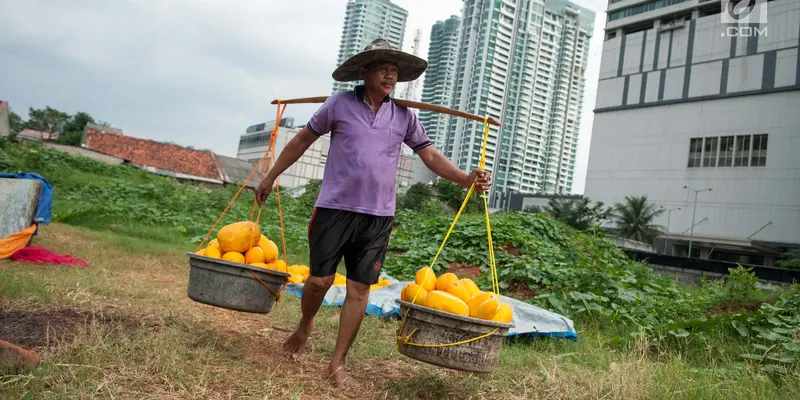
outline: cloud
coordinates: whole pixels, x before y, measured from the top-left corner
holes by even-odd
[[[83,110],[102,120],[108,121],[133,135],[211,148],[223,154],[235,155],[238,136],[249,125],[274,118],[275,107],[269,104],[272,99],[329,94],[332,82],[330,76],[338,49],[338,35],[320,35],[319,32],[340,32],[341,18],[332,19],[325,16],[344,14],[341,2],[314,1],[315,17],[310,17],[306,7],[298,7],[287,2],[240,1],[236,2],[205,2],[95,1],[83,3],[27,1],[1,8],[10,12],[0,14],[0,96],[9,99],[13,108],[22,114],[28,108],[49,105],[68,112]],[[295,106],[286,113],[304,120],[313,112],[314,106]]]
[[[212,149],[221,154],[235,156],[239,136],[247,126],[275,118],[273,99],[326,95],[330,94],[347,0],[264,1],[260,0],[200,1],[108,0],[56,1],[34,0],[0,0],[0,98],[10,101],[12,109],[24,116],[28,107],[40,108],[48,105],[66,112],[86,111],[97,119],[110,122],[130,135]],[[409,14],[403,49],[410,51],[415,29],[421,29],[420,55],[427,55],[431,25],[452,15],[461,15],[461,0],[396,0]],[[599,16],[592,44],[575,180],[576,191],[582,191],[597,80],[604,16]],[[285,113],[301,124],[309,118],[318,105],[291,105]],[[576,2],[602,13],[606,3],[602,0],[582,0]]]

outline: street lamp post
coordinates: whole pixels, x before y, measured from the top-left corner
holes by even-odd
[[[710,188],[696,190],[687,186],[684,186],[684,189],[692,190],[695,194],[693,206],[693,212],[692,217],[690,237],[689,246],[688,257],[691,258],[691,254],[693,241],[693,231],[695,220],[696,209],[697,199],[699,192],[708,191],[712,191],[712,189]]]
[[[682,209],[678,206],[677,208],[669,209],[666,210],[668,214],[668,220],[666,230],[664,249],[665,256],[666,255],[670,255],[668,252],[668,237],[670,229],[671,213],[673,211],[677,211]]]

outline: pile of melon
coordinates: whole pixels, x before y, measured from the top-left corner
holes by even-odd
[[[434,271],[427,266],[417,271],[415,282],[407,284],[401,292],[401,299],[408,302],[450,313],[463,316],[468,316],[497,322],[510,323],[512,319],[512,310],[509,304],[501,301],[498,295],[491,292],[482,292],[472,280],[467,278],[459,279],[454,273],[446,273],[437,278]]]
[[[309,267],[305,265],[294,265],[288,266],[284,260],[280,260],[278,246],[271,240],[262,234],[257,224],[249,221],[242,221],[227,225],[221,229],[214,240],[210,241],[207,247],[195,252],[199,255],[277,271],[290,274],[289,281],[293,283],[305,283],[310,273]],[[342,286],[346,284],[346,277],[336,272],[333,286]],[[390,281],[379,278],[379,282],[370,286],[370,290],[375,290],[381,287],[389,285]]]
[[[199,255],[272,270],[290,274],[289,282],[300,283],[305,282],[309,274],[309,268],[304,265],[296,265],[288,266],[284,260],[280,260],[278,247],[275,242],[269,239],[261,233],[258,225],[248,220],[227,225],[221,229],[214,240],[210,241],[207,247],[196,252]]]

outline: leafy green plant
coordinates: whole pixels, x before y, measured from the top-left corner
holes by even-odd
[[[652,272],[646,264],[631,260],[607,239],[602,229],[578,230],[545,214],[514,212],[492,214],[491,220],[500,287],[503,294],[515,295],[515,288],[528,288],[528,295],[523,300],[574,319],[579,332],[585,324],[601,325],[620,334],[609,346],[642,345],[651,354],[685,354],[717,346],[720,339],[731,342],[724,357],[740,359],[747,368],[757,368],[775,376],[800,377],[800,363],[797,358],[800,323],[800,287],[766,294],[755,286],[756,278],[750,269],[732,268],[727,278],[691,290]],[[44,176],[54,186],[54,220],[93,229],[123,231],[129,236],[176,242],[190,247],[202,239],[238,188],[233,186],[212,188],[175,181],[123,165],[111,165],[32,144],[5,143],[0,158],[8,169],[36,172]],[[396,278],[410,281],[420,267],[430,265],[454,216],[443,213],[441,200],[428,200],[425,213],[398,210],[384,270]],[[484,291],[490,288],[486,228],[483,214],[466,214],[461,217],[434,268],[438,275],[456,265],[476,268],[481,272],[477,282]],[[290,254],[305,254],[308,250],[306,230],[316,196],[313,183],[310,191],[296,199],[282,197],[286,242]],[[261,211],[260,226],[265,235],[278,241],[281,233],[274,194]],[[253,193],[244,192],[221,224],[250,218],[253,207]],[[730,311],[718,306],[736,302],[747,303],[748,308]]]
[[[452,182],[442,179],[437,179],[434,184],[434,188],[438,194],[437,197],[450,208],[454,210],[460,209],[468,190]],[[464,213],[479,213],[483,208],[483,201],[479,194],[475,193],[470,198],[464,211]]]
[[[403,195],[398,197],[397,206],[401,209],[421,211],[425,208],[427,203],[432,198],[433,193],[430,187],[426,183],[418,182],[409,187]]]
[[[795,269],[800,269],[800,249],[793,249],[788,251],[781,255],[782,259],[777,261],[777,265],[782,268]]]

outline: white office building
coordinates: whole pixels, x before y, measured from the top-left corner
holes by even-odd
[[[667,254],[686,255],[691,238],[693,257],[767,265],[772,265],[777,254],[785,248],[800,245],[800,66],[798,46],[800,39],[800,0],[777,0],[766,3],[766,15],[758,4],[750,18],[739,27],[722,22],[728,13],[719,0],[685,1],[610,0],[603,51],[585,193],[590,198],[608,203],[622,202],[625,196],[647,195],[651,201],[673,212],[664,214],[656,223],[669,227]]]
[[[388,0],[348,0],[337,62],[337,67],[350,57],[362,51],[366,45],[378,38],[383,38],[389,41],[392,47],[396,49],[402,49],[406,22],[408,15],[407,11]],[[333,92],[352,90],[360,82],[333,82]]]
[[[492,202],[496,207],[501,193],[571,193],[584,87],[584,74],[594,19],[594,12],[564,0],[551,0],[546,3],[542,0],[464,0],[458,60],[455,66],[453,107],[467,112],[494,117],[502,123],[502,128],[492,127],[490,131],[486,167],[493,172]],[[461,169],[468,170],[478,165],[483,135],[483,124],[459,118],[450,118],[448,133],[443,150]]]

